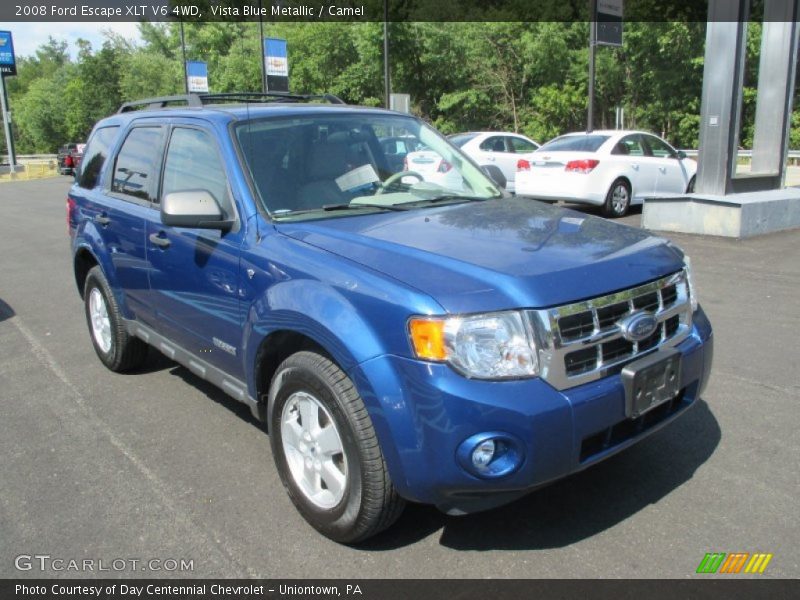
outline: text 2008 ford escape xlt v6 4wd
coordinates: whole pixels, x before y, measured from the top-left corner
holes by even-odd
[[[96,125],[66,204],[76,280],[83,298],[92,342],[101,361],[115,372],[137,367],[151,345],[244,403],[268,425],[274,459],[289,496],[303,516],[324,535],[342,542],[360,541],[391,525],[407,500],[433,504],[454,515],[504,504],[543,484],[589,466],[642,439],[695,404],[708,379],[712,356],[712,329],[697,301],[689,261],[675,245],[637,229],[502,193],[482,169],[419,119],[385,110],[309,102],[310,97],[274,94],[153,99],[125,106]],[[400,136],[438,153],[450,167],[450,177],[433,181],[386,155],[381,140]]]

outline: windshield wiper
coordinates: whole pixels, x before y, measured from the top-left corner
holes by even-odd
[[[388,205],[373,203],[357,203],[355,204],[343,203],[337,204],[328,204],[322,206],[322,210],[327,211],[349,210],[361,208],[372,208],[383,209],[393,211],[404,211],[409,209],[396,205]]]
[[[351,210],[361,208],[374,208],[395,211],[404,211],[409,209],[394,205],[370,204],[372,203],[362,204],[363,203],[356,204],[340,203],[338,204],[328,204],[321,207],[295,210],[283,210],[272,213],[274,217],[279,218],[290,217],[312,213],[317,213],[321,211],[340,211]]]
[[[501,197],[501,196],[493,197],[486,197],[470,196],[455,194],[443,194],[430,198],[424,198],[406,203],[409,204],[416,205],[422,203],[431,203],[431,204],[443,202],[454,201],[468,202],[477,201],[484,201]]]

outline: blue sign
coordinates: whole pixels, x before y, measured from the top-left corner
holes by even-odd
[[[8,75],[17,75],[12,35],[10,31],[0,31],[0,72],[3,76]]]
[[[188,91],[191,93],[206,93],[209,91],[208,80],[207,63],[200,61],[186,61],[186,71],[188,86]]]
[[[264,41],[267,75],[288,77],[287,41],[283,39],[271,38],[265,38]]]
[[[285,39],[273,38],[263,38],[265,62],[268,89],[274,91],[288,91],[289,87],[289,71],[288,64],[287,43]]]

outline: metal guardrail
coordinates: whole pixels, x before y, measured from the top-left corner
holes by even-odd
[[[792,164],[796,164],[800,163],[800,150],[789,150],[787,154],[787,163]],[[741,149],[737,153],[737,158],[743,158],[752,159],[752,150]],[[695,149],[684,149],[683,151],[688,157],[697,158],[699,151]]]
[[[47,160],[56,160],[58,155],[56,154],[28,154],[26,155],[17,155],[16,158],[18,164],[23,164],[26,162],[38,161]],[[7,154],[3,154],[5,155],[0,155],[0,161],[3,164],[8,164],[9,158]]]

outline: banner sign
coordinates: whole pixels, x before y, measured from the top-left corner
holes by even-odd
[[[287,43],[285,39],[273,38],[263,38],[267,80],[267,89],[270,91],[289,91],[289,73],[288,62]]]
[[[597,0],[597,11],[595,16],[596,26],[596,43],[601,45],[616,46],[622,46],[623,24],[623,0]]]
[[[16,67],[12,35],[10,31],[0,31],[0,72],[4,76],[17,74]]]
[[[205,93],[209,92],[207,68],[207,63],[200,61],[186,61],[186,73],[188,84],[188,91],[191,93]]]

